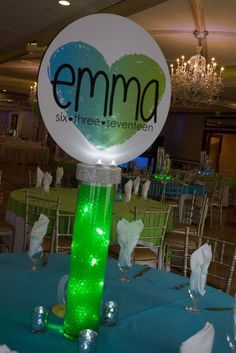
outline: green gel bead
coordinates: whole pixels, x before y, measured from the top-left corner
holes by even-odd
[[[78,336],[80,331],[84,329],[91,329],[98,331],[100,316],[100,308],[103,291],[109,241],[112,217],[113,197],[113,187],[109,185],[101,186],[95,185],[81,184],[80,188],[74,225],[69,275],[68,282],[64,327],[64,336],[75,340]]]

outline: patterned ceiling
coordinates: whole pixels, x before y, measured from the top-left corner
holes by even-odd
[[[68,7],[62,7],[58,5],[56,0],[40,0],[36,1],[28,0],[21,2],[17,0],[0,1],[0,29],[1,33],[0,46],[0,109],[12,109],[13,106],[17,107],[27,105],[30,86],[36,81],[39,64],[46,47],[57,33],[67,24],[80,17],[98,12],[104,12],[127,16],[145,28],[155,38],[162,50],[168,63],[174,62],[176,58],[182,55],[189,57],[196,53],[197,41],[192,34],[195,29],[202,31],[207,30],[209,34],[203,42],[204,55],[209,59],[214,56],[220,66],[225,66],[224,81],[224,90],[218,105],[221,110],[235,111],[236,107],[236,23],[235,19],[236,7],[236,0],[230,0],[225,1],[219,0],[125,0],[121,1],[111,0],[71,0],[72,5]]]

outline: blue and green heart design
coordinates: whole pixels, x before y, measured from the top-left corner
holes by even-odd
[[[85,136],[90,143],[100,150],[104,150],[108,148],[125,142],[133,136],[144,127],[145,122],[140,115],[140,110],[135,117],[137,104],[137,88],[133,82],[129,86],[126,102],[123,102],[124,90],[122,83],[117,84],[113,104],[112,114],[104,116],[104,108],[106,84],[104,78],[97,78],[94,90],[94,96],[90,98],[91,83],[89,79],[89,75],[85,74],[79,88],[76,79],[74,84],[70,86],[57,84],[56,89],[57,98],[63,106],[70,102],[72,103],[64,110],[70,123],[75,125],[78,130]],[[55,74],[61,65],[70,65],[73,69],[76,77],[78,70],[88,68],[93,76],[100,72],[105,72],[110,84],[114,75],[122,74],[126,81],[135,76],[140,83],[141,91],[143,91],[150,81],[154,79],[158,81],[159,85],[159,93],[158,97],[159,103],[165,91],[166,83],[165,74],[157,62],[145,55],[141,54],[134,54],[124,55],[109,66],[101,53],[95,47],[83,42],[71,42],[58,48],[51,56],[48,71],[48,75],[51,82],[54,80]],[[154,90],[149,89],[150,93],[145,95],[145,100],[142,107],[143,116],[149,116],[154,108]],[[58,79],[61,81],[72,82],[72,75],[71,70],[65,69],[60,71],[60,75]],[[76,98],[78,101],[78,111],[75,111],[75,104]],[[80,91],[78,97],[78,88]]]

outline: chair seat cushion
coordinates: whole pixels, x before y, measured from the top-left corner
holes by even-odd
[[[187,227],[189,227],[189,233],[192,234],[197,234],[197,226],[192,224],[190,225],[185,224],[181,223],[174,223],[173,228],[173,232],[176,233],[181,233],[185,234],[186,228]]]
[[[168,247],[179,248],[181,249],[184,248],[185,240],[185,234],[183,234],[172,232],[168,232],[170,233],[166,233],[165,239],[165,243]],[[189,239],[188,243],[188,247],[191,249],[193,249],[197,248],[197,240],[190,236]]]
[[[133,260],[136,261],[156,261],[157,257],[154,251],[153,252],[150,248],[144,247],[141,245],[137,245],[139,246],[135,248],[133,256]],[[118,259],[120,248],[119,244],[111,244],[109,247],[109,254],[114,257]]]
[[[174,208],[178,208],[179,206],[179,200],[175,199],[166,199],[167,200],[163,201],[163,204],[168,205],[166,206],[170,206]]]
[[[139,247],[136,247],[134,252],[133,259],[135,262],[144,261],[157,261],[157,255],[151,249],[146,247],[142,247],[140,244]]]

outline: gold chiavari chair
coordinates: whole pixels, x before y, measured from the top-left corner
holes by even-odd
[[[180,198],[183,193],[184,185],[181,181],[177,180],[166,181],[166,179],[164,182],[163,189],[161,197],[161,202],[167,205],[172,207],[172,212],[174,217],[174,221],[178,216],[179,204]]]
[[[49,223],[47,233],[44,238],[43,244],[43,248],[45,252],[53,252],[54,245],[53,242],[55,238],[53,234],[58,234],[58,225],[60,202],[60,196],[55,200],[48,199],[44,197],[38,197],[31,194],[27,191],[25,197],[25,211],[24,234],[24,241],[23,248],[26,252],[28,245],[30,232],[35,221],[37,221],[40,215],[43,214],[49,218]]]
[[[186,275],[186,266],[183,266],[181,261],[186,250],[186,227],[190,235],[193,235],[197,238],[189,238],[188,247],[192,249],[196,249],[197,247],[196,239],[200,239],[203,235],[208,208],[208,200],[207,195],[203,196],[198,196],[194,195],[194,201],[190,210],[190,217],[188,222],[184,223],[180,223],[174,226],[172,232],[167,233],[164,239],[164,259],[165,267],[169,266],[172,268],[183,268],[185,277]],[[180,261],[174,261],[179,257]]]
[[[212,259],[208,269],[207,283],[226,292],[230,294],[233,277],[235,274],[236,252],[236,244],[229,242],[225,240],[214,237],[205,236],[205,235],[200,238],[189,234],[189,229],[187,226],[185,236],[185,245],[184,260],[183,262],[186,274],[190,274],[190,257],[194,249],[190,245],[190,240],[196,243],[198,248],[205,243],[211,245],[212,251]]]
[[[58,227],[57,232],[53,233],[54,238],[53,242],[54,246],[54,251],[57,253],[61,252],[66,253],[70,253],[71,249],[71,245],[73,232],[73,227],[75,214],[65,214],[59,213],[58,223]]]
[[[162,256],[163,240],[165,235],[171,208],[170,206],[163,207],[150,210],[142,210],[135,207],[134,214],[134,220],[138,220],[141,219],[144,225],[144,227],[139,239],[139,241],[134,250],[133,255],[133,262],[136,263],[156,267],[162,268]],[[109,252],[112,257],[118,258],[120,249],[119,244],[112,244],[109,248]]]
[[[213,226],[213,218],[217,217],[219,221],[219,225],[220,229],[222,225],[223,205],[223,197],[225,182],[225,178],[218,178],[215,184],[215,186],[212,194],[209,199],[209,207],[210,223],[211,230]]]
[[[34,169],[29,169],[28,174],[28,180],[29,188],[35,187],[36,183],[36,170]]]

